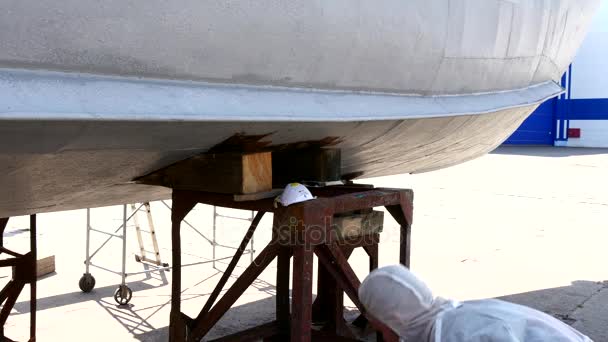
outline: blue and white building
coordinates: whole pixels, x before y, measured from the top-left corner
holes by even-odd
[[[566,89],[565,93],[558,98],[552,99],[542,104],[505,143],[509,144],[530,145],[549,145],[575,147],[608,147],[608,0],[604,0],[596,16],[587,36],[572,64],[562,78],[562,86]]]

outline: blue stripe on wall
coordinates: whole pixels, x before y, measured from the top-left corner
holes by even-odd
[[[572,120],[608,120],[608,99],[602,98],[596,99],[573,99],[562,101],[557,101],[562,103],[558,103],[558,106],[563,105],[565,110],[565,115],[567,119]]]

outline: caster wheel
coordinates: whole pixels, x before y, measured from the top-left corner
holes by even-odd
[[[128,304],[132,297],[132,291],[128,286],[124,285],[120,285],[116,291],[115,290],[114,298],[116,302],[120,305],[124,305]]]
[[[92,291],[95,286],[95,279],[90,273],[86,273],[80,278],[79,283],[79,287],[83,292],[87,293],[91,291]]]

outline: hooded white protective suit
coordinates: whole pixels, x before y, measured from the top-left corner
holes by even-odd
[[[439,342],[546,342],[593,342],[589,338],[562,322],[542,312],[526,307],[495,299],[457,302],[434,297],[430,289],[404,266],[397,265],[380,268],[371,273],[364,281],[359,290],[360,300],[370,313],[398,333],[402,341]]]

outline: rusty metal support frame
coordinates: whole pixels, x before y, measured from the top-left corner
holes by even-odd
[[[26,284],[30,284],[30,336],[29,341],[34,342],[36,339],[36,299],[37,283],[36,264],[37,256],[36,233],[37,229],[36,220],[36,215],[30,215],[30,251],[23,255],[9,250],[4,247],[3,235],[8,223],[9,218],[0,218],[0,253],[5,253],[13,257],[8,259],[2,259],[0,262],[0,267],[14,267],[13,276],[0,292],[0,303],[3,307],[0,311],[0,340],[5,341],[13,341],[4,335],[4,326],[21,292]]]
[[[385,341],[398,341],[396,334],[369,314],[358,300],[359,280],[347,260],[352,248],[345,247],[338,237],[332,224],[333,215],[384,206],[399,224],[401,236],[400,262],[409,267],[410,259],[410,238],[413,213],[413,191],[404,189],[375,188],[368,186],[349,185],[311,189],[314,195],[319,196],[316,200],[300,203],[287,207],[273,208],[273,198],[236,203],[231,195],[181,190],[173,190],[172,231],[172,292],[169,340],[173,342],[193,342],[202,339],[270,263],[277,257],[277,276],[276,321],[221,338],[216,341],[245,341],[263,338],[269,340],[287,340],[305,342],[313,340],[353,341],[353,337],[341,335],[337,326],[332,329],[320,331],[312,331],[312,297],[313,259],[316,254],[326,274],[332,278],[340,289],[346,293],[365,317],[360,320],[368,322],[381,334]],[[190,318],[181,312],[181,241],[180,232],[181,222],[197,203],[238,209],[258,211],[258,215],[247,232],[230,264],[205,305],[196,318]],[[274,212],[273,239],[218,301],[219,295],[239,260],[261,218],[267,212]],[[377,243],[358,245],[364,248],[370,257],[370,270],[377,267]],[[290,313],[289,287],[290,259],[293,259],[293,283]]]

